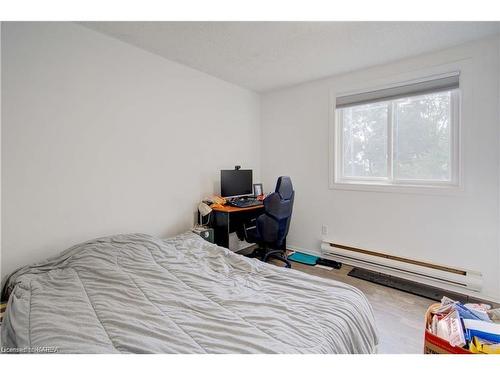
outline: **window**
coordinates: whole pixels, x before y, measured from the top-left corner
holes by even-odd
[[[458,75],[454,74],[448,77],[387,89],[336,98],[336,121],[335,166],[334,183],[339,184],[348,184],[444,187],[458,185],[458,110],[459,100]]]

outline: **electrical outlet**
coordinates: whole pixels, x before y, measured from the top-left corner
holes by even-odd
[[[328,234],[328,226],[326,225],[322,225],[321,230],[322,235],[325,236]]]

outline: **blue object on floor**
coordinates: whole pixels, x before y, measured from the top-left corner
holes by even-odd
[[[289,260],[296,262],[302,263],[308,265],[314,265],[317,263],[318,257],[298,252],[296,252],[286,258]]]

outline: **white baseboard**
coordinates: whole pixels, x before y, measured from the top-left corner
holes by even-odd
[[[322,250],[316,250],[308,248],[305,248],[291,244],[287,244],[287,249],[294,251],[300,252],[306,254],[320,257],[324,257],[323,256]],[[476,298],[485,300],[490,301],[496,303],[500,303],[499,299],[492,296],[483,294],[479,292],[469,291],[465,292],[460,290],[460,292]],[[450,290],[444,283],[442,286],[438,287],[445,290]],[[352,266],[356,267],[355,265]],[[344,263],[347,264],[349,263]]]

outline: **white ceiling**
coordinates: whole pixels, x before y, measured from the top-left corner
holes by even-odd
[[[261,92],[292,85],[302,82],[380,64],[458,44],[490,35],[500,33],[500,22],[82,22],[83,25],[164,57],[244,87]]]

